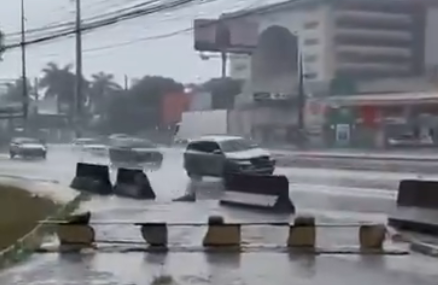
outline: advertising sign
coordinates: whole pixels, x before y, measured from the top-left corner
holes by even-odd
[[[228,53],[236,53],[251,54],[256,47],[258,40],[258,24],[246,19],[238,18],[240,19],[194,19],[194,48],[198,51],[206,51],[215,52],[224,51]]]

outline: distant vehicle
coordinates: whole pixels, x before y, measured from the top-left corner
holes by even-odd
[[[433,140],[430,136],[423,136],[419,137],[414,135],[414,134],[409,133],[405,133],[397,137],[389,138],[388,141],[388,146],[393,147],[413,147],[411,148],[420,147],[431,147],[435,145],[434,141]]]
[[[108,149],[107,145],[102,143],[99,139],[89,138],[77,138],[73,143],[73,148],[75,151],[79,151],[88,153],[101,156],[104,156],[108,154]]]
[[[45,144],[40,140],[32,138],[19,137],[17,138],[13,138],[10,143],[9,150],[10,158],[13,159],[18,156],[24,158],[37,158],[46,159],[47,152],[47,148]]]
[[[144,166],[145,168],[154,169],[161,167],[163,159],[163,155],[156,145],[149,141],[141,139],[135,138],[125,137],[113,141],[110,146],[109,150],[109,154],[110,160],[112,165],[120,167],[139,166]]]
[[[206,136],[199,139],[193,140],[189,143],[184,154],[184,167],[189,177],[196,179],[200,179],[204,176],[223,177],[228,174],[238,173],[257,174],[272,175],[275,168],[275,161],[266,150],[262,149],[253,142],[240,137],[232,136]]]
[[[120,139],[124,139],[131,138],[128,135],[124,134],[113,134],[108,137],[110,142],[112,142]]]
[[[230,133],[230,124],[228,123],[229,119],[229,110],[206,110],[204,111],[194,111],[184,112],[182,115],[181,122],[176,125],[173,140],[173,145],[186,146],[192,139],[208,135],[225,135]]]

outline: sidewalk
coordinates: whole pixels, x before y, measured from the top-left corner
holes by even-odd
[[[425,161],[438,162],[438,149],[434,150],[430,149],[426,150],[391,150],[383,151],[373,150],[367,151],[363,150],[345,149],[310,150],[297,150],[295,147],[290,149],[271,149],[271,151],[274,155],[281,156],[293,156],[302,158],[337,159],[355,159],[378,160],[387,160],[410,161]]]

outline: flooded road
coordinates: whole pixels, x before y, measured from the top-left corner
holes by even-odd
[[[157,284],[261,284],[272,282],[279,284],[361,284],[435,285],[438,277],[437,260],[414,254],[403,256],[375,256],[341,255],[302,256],[276,252],[265,252],[234,254],[171,252],[167,254],[143,253],[98,252],[89,254],[61,256],[55,253],[37,254],[24,264],[0,273],[0,284],[48,284],[116,284],[129,285],[151,284],[155,276],[162,275],[173,276]],[[158,222],[206,222],[209,215],[220,214],[228,221],[252,222],[271,221],[291,221],[291,216],[270,215],[222,207],[217,204],[221,191],[220,180],[206,179],[201,182],[190,182],[182,168],[181,152],[168,149],[161,169],[150,174],[150,179],[158,197],[157,201],[140,201],[115,197],[94,197],[82,207],[93,212],[92,221]],[[385,222],[386,214],[394,204],[399,179],[417,177],[418,174],[389,173],[323,169],[277,168],[277,173],[286,175],[290,182],[290,193],[299,213],[314,214],[319,222],[333,222],[340,223],[356,221]],[[47,161],[40,162],[0,160],[0,174],[14,176],[20,175],[32,179],[54,180],[67,185],[73,177],[75,164],[78,160],[108,163],[106,158],[87,157],[72,153],[67,147],[52,147]],[[243,239],[249,243],[284,246],[288,228],[265,226],[243,228]],[[321,247],[332,248],[347,246],[357,246],[357,228],[328,229],[318,229],[317,245]],[[98,241],[108,241],[141,242],[140,229],[131,225],[106,225],[96,227]],[[169,232],[169,243],[189,248],[199,246],[206,229],[202,227],[170,227]],[[195,203],[170,202],[188,190],[197,192],[199,200]]]

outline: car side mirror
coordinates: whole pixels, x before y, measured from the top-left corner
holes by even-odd
[[[217,149],[213,151],[213,154],[218,154],[216,155],[222,154],[222,151],[219,149]]]

